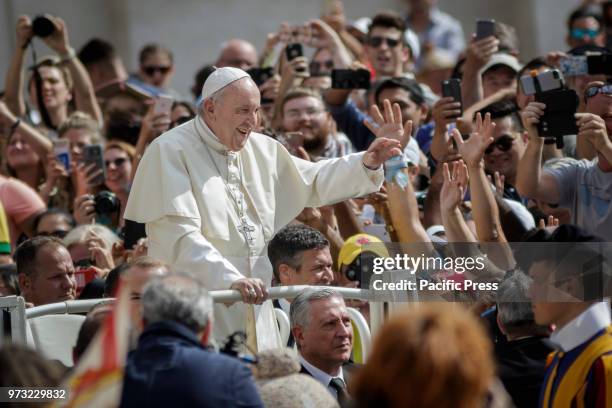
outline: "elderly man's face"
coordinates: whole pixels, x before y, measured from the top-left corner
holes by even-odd
[[[294,333],[301,354],[308,362],[321,369],[332,369],[336,370],[344,363],[349,360],[352,348],[353,332],[350,319],[343,299],[338,297],[332,297],[324,299],[310,301],[310,321],[307,327],[296,327]]]
[[[40,248],[36,256],[37,271],[31,277],[20,273],[20,286],[27,301],[37,305],[41,305],[76,299],[76,282],[74,276],[74,268],[72,260],[69,253],[63,246],[48,244]]]
[[[204,107],[207,123],[213,132],[224,146],[233,151],[239,151],[244,147],[252,130],[258,126],[259,117],[258,114],[260,106],[260,94],[258,89],[254,82],[249,78],[243,78],[229,85],[222,93],[220,99],[216,102],[209,99],[205,101]]]
[[[283,128],[288,132],[301,132],[304,138],[304,146],[306,150],[310,150],[319,147],[325,140],[329,132],[329,115],[326,111],[321,100],[311,96],[306,96],[292,99],[286,102],[283,108]]]

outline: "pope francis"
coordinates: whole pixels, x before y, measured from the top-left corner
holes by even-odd
[[[215,338],[219,340],[237,330],[246,331],[249,336],[249,345],[258,350],[281,346],[271,301],[267,300],[266,287],[271,284],[272,268],[266,255],[266,246],[276,232],[291,221],[306,207],[318,207],[377,191],[384,179],[382,164],[391,157],[401,154],[400,141],[379,136],[366,152],[313,163],[291,156],[285,148],[271,137],[252,131],[257,127],[260,96],[258,88],[245,71],[227,67],[213,72],[203,86],[201,108],[196,118],[161,135],[147,149],[138,167],[125,213],[125,218],[146,224],[150,256],[166,261],[174,270],[189,272],[201,278],[209,290],[233,289],[240,290],[244,303],[229,305],[215,304]]]

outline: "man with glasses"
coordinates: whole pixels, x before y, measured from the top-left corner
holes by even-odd
[[[576,114],[576,123],[579,129],[577,138],[591,144],[598,154],[594,160],[581,160],[568,165],[541,171],[541,159],[543,140],[539,135],[536,126],[546,107],[543,103],[531,102],[524,110],[522,116],[529,135],[529,142],[520,164],[517,179],[517,188],[522,195],[549,203],[557,204],[561,207],[572,209],[572,222],[606,239],[612,239],[612,141],[609,136],[612,129],[612,84],[601,82],[592,82],[586,88],[584,95],[587,113]]]
[[[521,198],[514,188],[516,181],[518,167],[525,150],[527,142],[527,138],[518,112],[518,108],[514,101],[506,99],[491,104],[485,107],[480,113],[484,117],[486,113],[490,113],[492,119],[496,126],[493,132],[493,141],[487,148],[484,153],[485,172],[492,175],[496,172],[505,177],[504,192],[504,198],[512,199],[516,201],[521,201]]]
[[[566,40],[568,45],[572,48],[589,44],[601,47],[605,47],[605,34],[603,28],[603,22],[600,16],[582,8],[573,12],[568,19],[568,35]]]
[[[342,133],[332,134],[332,120],[330,115],[326,110],[320,94],[316,91],[305,88],[297,88],[287,93],[284,97],[281,106],[283,129],[287,132],[298,132],[302,134],[303,146],[312,160],[316,161],[322,158],[338,158],[353,152],[353,148],[349,139]]]

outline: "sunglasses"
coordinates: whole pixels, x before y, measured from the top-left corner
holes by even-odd
[[[115,165],[115,167],[119,167],[123,165],[128,159],[126,158],[118,158],[114,160],[105,160],[105,166],[106,168],[110,167],[110,165],[111,163]]]
[[[577,39],[581,39],[585,37],[585,35],[589,37],[590,39],[594,39],[599,33],[599,30],[574,28],[576,29],[572,29],[570,34],[572,38]]]
[[[612,95],[612,84],[606,84],[608,85],[598,86],[592,86],[586,89],[585,94],[585,99],[588,99],[593,97],[600,93],[604,95]]]
[[[169,66],[148,66],[142,68],[143,72],[148,76],[154,76],[157,71],[163,75],[167,74],[170,70],[172,68]]]
[[[333,61],[331,60],[325,60],[327,61],[320,62],[316,61],[312,61],[309,65],[309,70],[312,76],[313,75],[318,75],[327,74],[333,69],[334,65]]]
[[[41,236],[48,236],[55,237],[61,239],[62,239],[67,235],[69,231],[61,230],[53,230],[55,231],[47,232],[40,232],[36,235]]]
[[[395,39],[375,36],[376,37],[370,37],[367,41],[370,46],[377,48],[380,47],[385,41],[389,48],[394,48],[399,45],[400,41],[399,39]]]
[[[485,151],[487,155],[493,152],[494,148],[497,147],[500,151],[505,152],[509,150],[512,146],[514,142],[514,138],[509,135],[503,135],[493,142],[489,146]]]

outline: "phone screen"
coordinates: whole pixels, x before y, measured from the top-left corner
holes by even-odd
[[[99,171],[99,173],[91,182],[95,185],[102,185],[105,181],[105,167],[103,155],[103,150],[101,145],[97,144],[85,146],[83,153],[83,161],[86,167],[90,166],[94,164],[93,169],[88,173]]]

